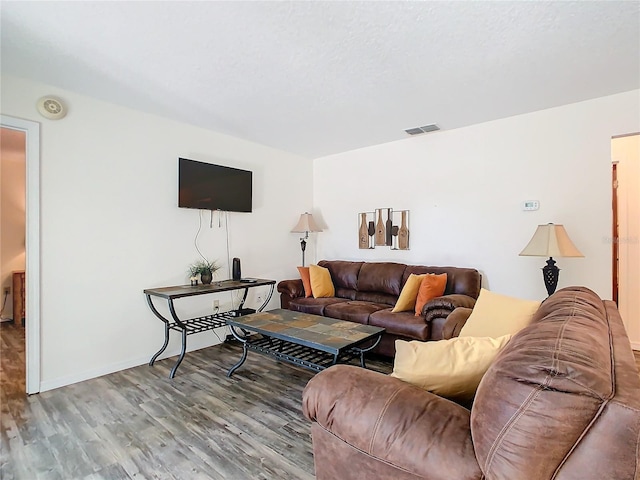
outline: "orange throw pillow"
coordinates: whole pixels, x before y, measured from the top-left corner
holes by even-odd
[[[422,280],[418,293],[415,306],[415,316],[420,316],[423,308],[425,304],[434,298],[441,296],[444,294],[447,282],[447,273],[437,275],[435,274],[426,274]]]
[[[297,267],[301,277],[303,284],[305,292],[305,297],[312,297],[312,291],[310,279],[309,267]]]

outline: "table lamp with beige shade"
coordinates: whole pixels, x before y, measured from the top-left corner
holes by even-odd
[[[530,241],[519,255],[522,256],[532,256],[549,257],[543,270],[543,277],[547,291],[549,296],[555,292],[558,282],[560,269],[556,266],[553,257],[585,257],[575,246],[569,237],[563,225],[550,223],[545,225],[539,225]]]

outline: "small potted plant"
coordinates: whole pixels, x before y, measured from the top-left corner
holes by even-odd
[[[216,271],[221,268],[216,261],[210,261],[203,259],[196,262],[189,267],[189,272],[192,282],[199,274],[200,279],[203,284],[210,284]]]

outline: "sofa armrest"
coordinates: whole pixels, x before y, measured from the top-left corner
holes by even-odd
[[[292,279],[290,280],[284,280],[279,282],[277,286],[277,290],[279,293],[287,295],[292,298],[303,297],[305,296],[305,293],[303,283],[301,279]]]
[[[390,376],[353,366],[337,365],[324,370],[309,381],[303,393],[303,411],[306,417],[347,444],[371,456],[422,478],[449,480],[453,478],[460,479],[479,479],[482,474],[476,460],[470,432],[470,412],[462,406]]]
[[[438,297],[435,298],[426,303],[422,310],[422,315],[424,316],[427,323],[431,321],[435,318],[445,318],[458,307],[473,308],[476,302],[475,298],[461,294],[451,294]]]
[[[442,330],[444,339],[449,339],[454,337],[458,337],[462,328],[468,319],[472,312],[472,308],[458,307],[451,313],[447,317]]]

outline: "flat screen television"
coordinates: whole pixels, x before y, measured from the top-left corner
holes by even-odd
[[[252,212],[252,172],[235,168],[201,162],[183,158],[179,158],[178,167],[178,207],[236,212]]]

